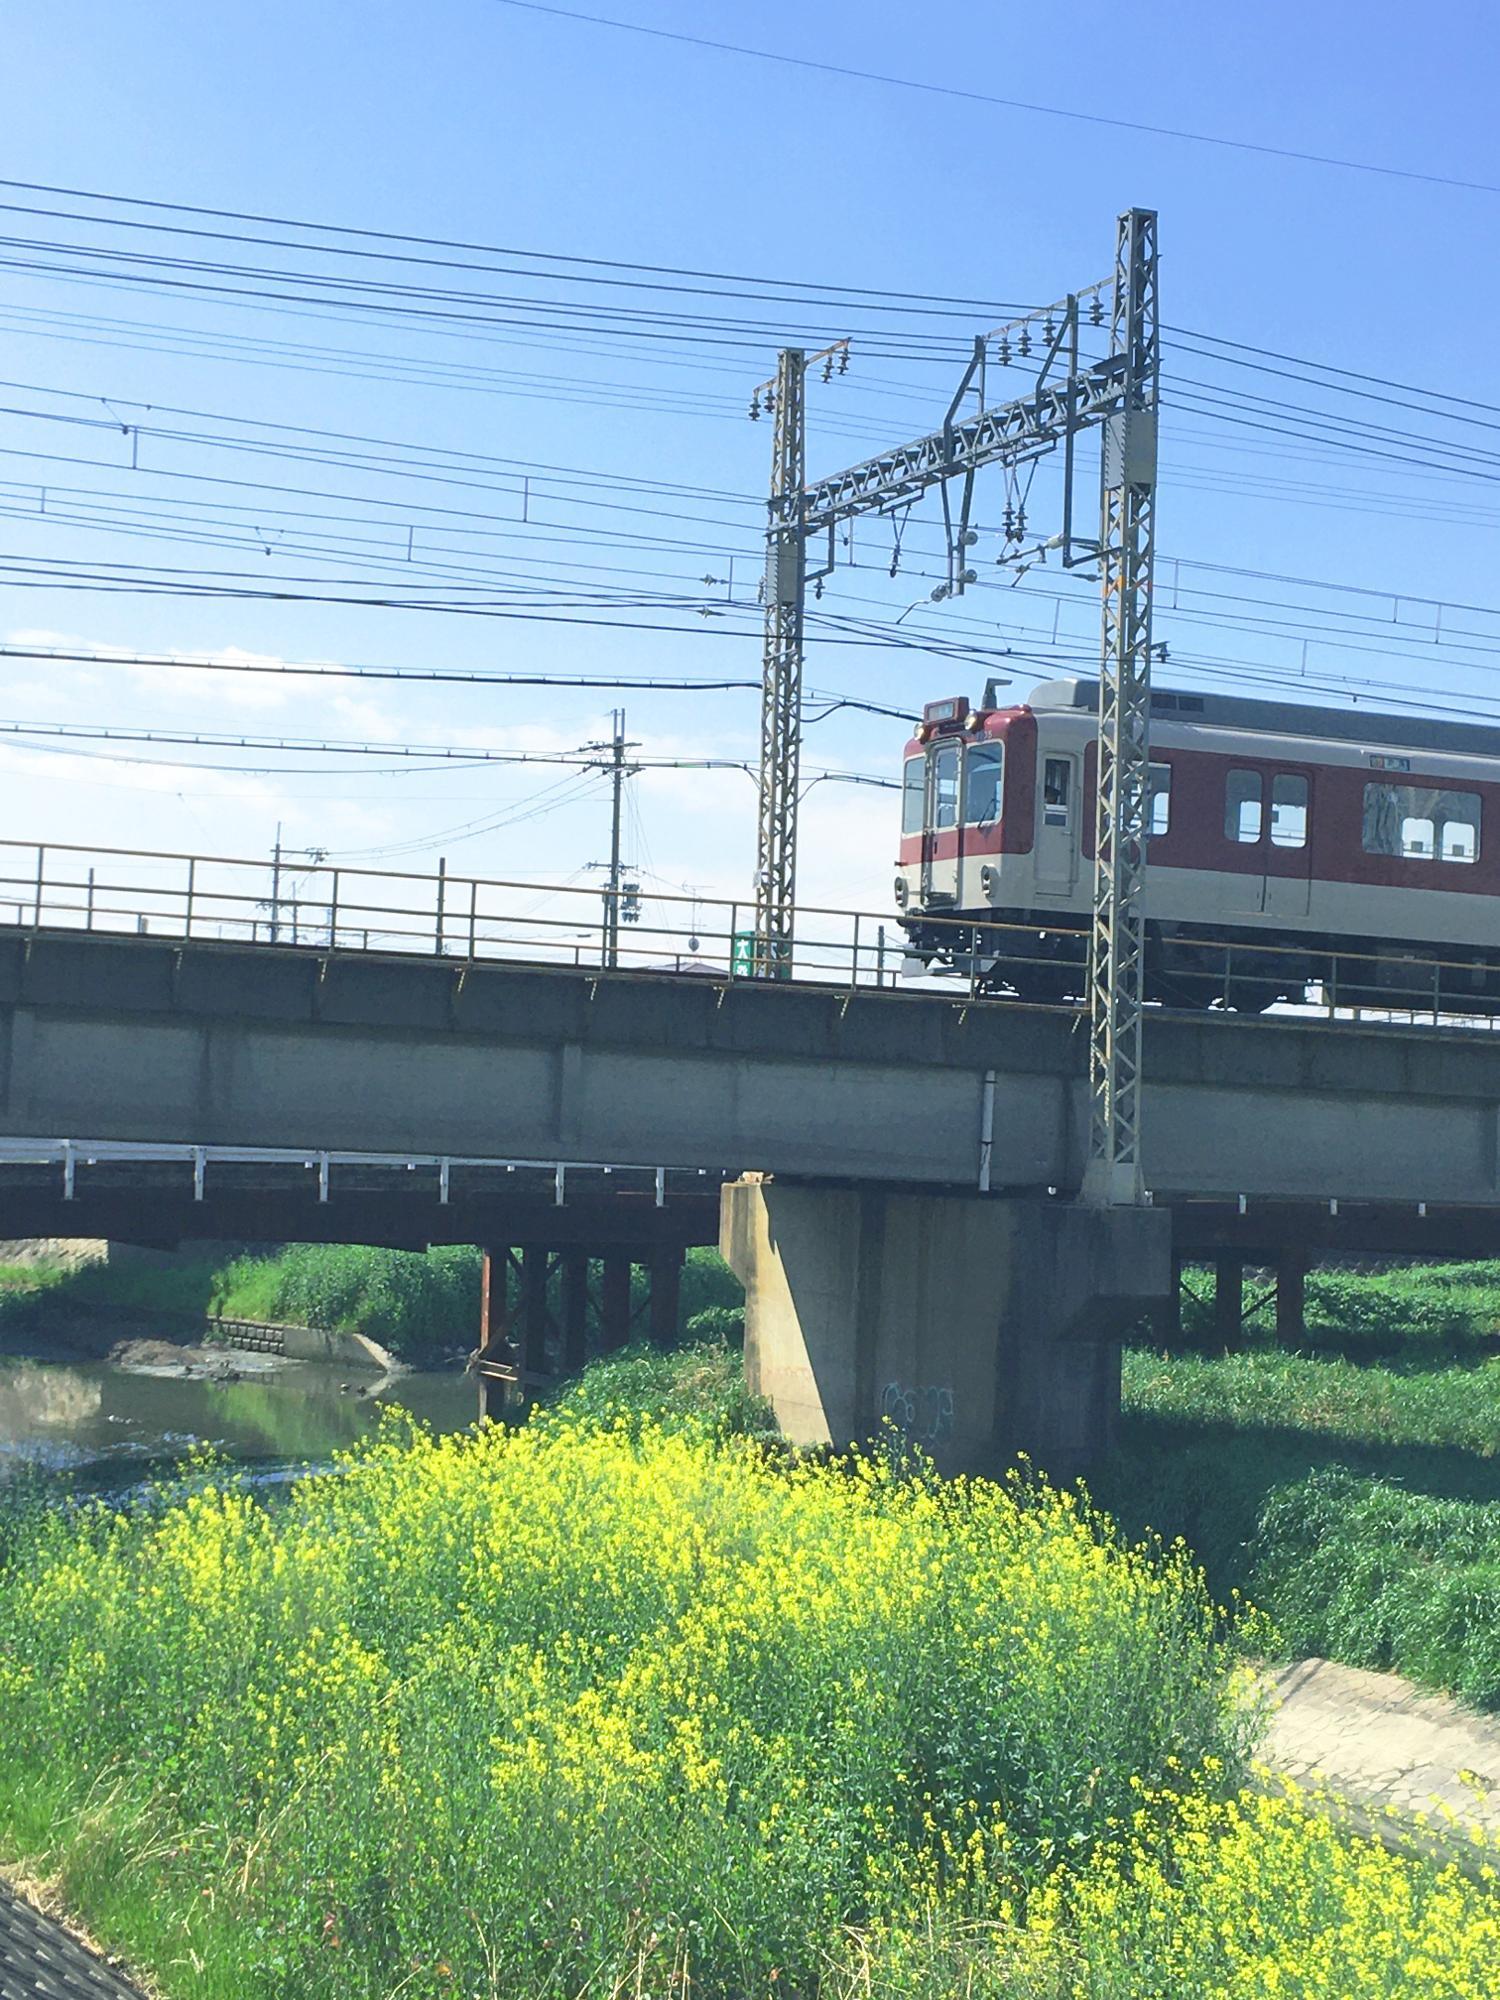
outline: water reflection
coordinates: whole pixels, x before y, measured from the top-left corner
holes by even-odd
[[[473,1421],[477,1408],[474,1386],[461,1374],[358,1378],[345,1369],[317,1363],[294,1363],[252,1380],[222,1382],[129,1372],[109,1362],[53,1363],[0,1358],[0,1481],[27,1465],[67,1476],[93,1490],[134,1483],[155,1466],[173,1464],[199,1445],[210,1445],[225,1457],[261,1471],[321,1463],[372,1429],[388,1403],[408,1407],[439,1430],[460,1429]]]

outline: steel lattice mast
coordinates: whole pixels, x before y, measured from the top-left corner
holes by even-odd
[[[1159,357],[1156,216],[1134,209],[1120,218],[1111,328],[1111,353],[1125,359],[1124,407],[1105,421],[1102,450],[1100,560],[1102,599],[1102,642],[1099,690],[1095,892],[1089,960],[1091,1132],[1082,1197],[1105,1204],[1134,1204],[1145,1200],[1140,1149],[1141,1052],[1144,944],[1144,893],[1150,793],[1149,752],[1150,680]]]
[[[782,350],[772,396],[773,460],[764,593],[765,631],[764,639],[754,969],[761,976],[787,975],[792,960],[806,579],[804,510],[806,471],[806,354],[800,349]]]

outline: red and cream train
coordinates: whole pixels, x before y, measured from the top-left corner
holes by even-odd
[[[1146,894],[1147,996],[1173,1005],[1259,1007],[1302,996],[1313,981],[1364,1004],[1433,1003],[1437,977],[1444,1007],[1500,1010],[1500,728],[1161,689],[1152,695],[1150,830]],[[956,970],[1029,999],[1059,999],[1081,991],[1092,892],[1097,683],[1069,679],[1039,685],[1021,705],[971,707],[962,697],[930,704],[905,754],[896,899],[913,964]]]

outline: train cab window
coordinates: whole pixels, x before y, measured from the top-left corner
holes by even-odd
[[[1270,832],[1270,845],[1286,848],[1301,848],[1307,846],[1309,786],[1306,776],[1292,773],[1276,773],[1272,781]]]
[[[1170,764],[1153,762],[1149,765],[1148,786],[1149,809],[1148,828],[1150,837],[1159,838],[1167,834],[1170,823],[1171,789],[1172,768]]]
[[[1430,787],[1374,783],[1365,785],[1362,833],[1364,851],[1411,860],[1473,864],[1479,853],[1481,803],[1479,795]]]
[[[1044,760],[1043,785],[1043,825],[1066,828],[1070,824],[1072,760],[1065,758],[1048,758]]]
[[[1262,828],[1262,776],[1257,770],[1231,769],[1226,779],[1225,837],[1232,842],[1254,844],[1260,840]]]
[[[933,795],[934,805],[933,826],[938,829],[953,828],[957,823],[960,746],[959,741],[949,741],[939,745],[933,754]]]
[[[920,833],[923,829],[926,773],[926,757],[920,754],[906,759],[903,770],[902,805],[902,833],[908,835]]]
[[[1003,743],[997,739],[970,743],[966,751],[964,781],[964,820],[966,824],[991,825],[999,818],[1002,795]]]

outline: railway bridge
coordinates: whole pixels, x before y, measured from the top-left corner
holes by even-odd
[[[794,1437],[852,1439],[894,1415],[952,1466],[986,1467],[1018,1447],[1065,1468],[1106,1447],[1117,1405],[1119,1337],[1145,1310],[1171,1311],[1174,1263],[1185,1256],[1280,1262],[1288,1317],[1305,1257],[1366,1249],[1474,1255],[1500,1246],[1500,1041],[1482,1032],[1226,1014],[1152,1014],[1146,1025],[1148,1210],[1109,1211],[1077,1204],[1087,1137],[1087,1033],[1078,1013],[878,985],[785,983],[688,973],[93,930],[31,922],[0,932],[0,1234],[99,1234],[164,1242],[195,1236],[488,1244],[502,1276],[519,1246],[541,1257],[612,1259],[615,1301],[628,1297],[630,1260],[654,1268],[666,1322],[683,1245],[717,1237],[747,1288],[747,1367]],[[490,1351],[496,1380],[521,1376],[502,1290],[491,1301]]]

